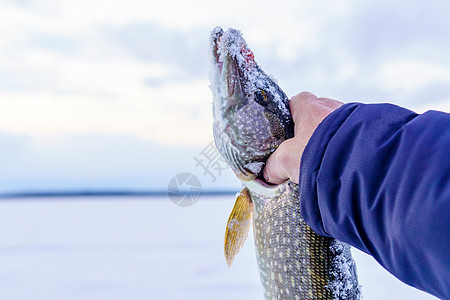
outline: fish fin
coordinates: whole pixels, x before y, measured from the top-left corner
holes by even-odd
[[[244,187],[238,195],[235,204],[228,220],[225,235],[224,251],[228,266],[230,267],[236,255],[243,246],[248,235],[251,225],[251,220],[253,209],[253,202],[252,204],[250,193],[247,187]]]

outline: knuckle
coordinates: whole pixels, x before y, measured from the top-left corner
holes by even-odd
[[[296,95],[291,98],[291,101],[296,102],[305,102],[315,100],[317,97],[313,94],[309,92],[305,91],[302,92]]]
[[[313,105],[317,102],[317,98],[314,94],[304,91],[306,92],[302,92],[291,98],[290,104],[290,108],[293,115],[296,115],[305,109],[309,109],[310,106],[315,106]]]
[[[299,92],[298,96],[305,99],[315,98],[317,97],[313,94],[307,91],[304,91],[300,93]]]

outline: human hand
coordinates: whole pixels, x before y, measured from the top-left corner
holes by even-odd
[[[284,141],[268,159],[263,172],[264,177],[267,182],[274,184],[279,184],[288,179],[298,184],[299,178],[300,159],[305,148],[308,142],[318,125],[333,111],[343,105],[343,103],[327,98],[318,98],[314,95],[308,92],[303,92],[293,97],[290,101],[290,109],[295,126],[294,129],[294,137]]]

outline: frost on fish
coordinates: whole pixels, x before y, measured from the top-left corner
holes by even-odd
[[[351,255],[350,246],[347,244],[334,239],[330,244],[330,250],[333,254],[333,258],[331,261],[332,267],[330,270],[330,281],[327,287],[332,293],[336,299],[354,299],[360,297],[360,287],[356,279],[356,265]]]
[[[259,174],[262,169],[264,165],[264,163],[262,162],[253,162],[245,165],[246,168],[256,174]]]
[[[287,96],[269,76],[263,72],[254,59],[254,55],[238,30],[230,29],[224,32],[221,28],[215,28],[211,35],[211,53],[209,77],[211,83],[210,87],[213,95],[213,112],[214,120],[213,129],[215,142],[218,150],[239,179],[247,181],[255,178],[261,170],[268,156],[285,140],[293,136],[293,124],[289,110],[289,100]]]
[[[216,48],[219,63],[223,63],[227,58],[228,56],[235,58],[242,73],[246,80],[247,93],[252,93],[261,90],[267,90],[276,97],[274,99],[281,111],[288,116],[291,116],[285,100],[278,93],[277,87],[267,83],[268,79],[275,83],[277,82],[273,75],[268,75],[261,70],[254,59],[254,55],[248,46],[240,31],[231,28],[224,33],[220,27],[216,27],[212,32],[212,36],[216,36],[220,33],[223,32],[217,44],[217,50]],[[215,63],[212,58],[210,68],[210,78],[215,72]],[[212,83],[220,79],[218,78],[213,78]]]

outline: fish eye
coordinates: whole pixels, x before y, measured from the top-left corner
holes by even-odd
[[[268,100],[266,92],[262,90],[257,90],[254,95],[255,95],[255,101],[261,105],[265,106],[267,104]]]

